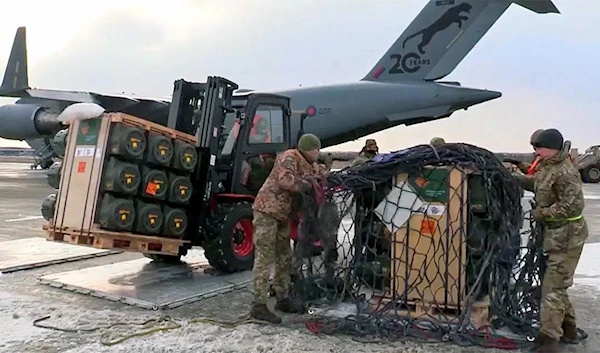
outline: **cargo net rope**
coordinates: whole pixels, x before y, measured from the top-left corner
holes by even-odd
[[[313,317],[306,325],[311,332],[328,334],[347,333],[355,339],[388,341],[409,337],[434,341],[449,341],[461,345],[475,345],[505,349],[516,349],[529,345],[538,332],[543,262],[541,233],[521,205],[523,191],[504,166],[490,151],[467,144],[447,144],[441,147],[421,145],[397,152],[378,156],[367,164],[331,173],[323,185],[303,194],[300,212],[303,216],[295,245],[293,293],[307,304]]]

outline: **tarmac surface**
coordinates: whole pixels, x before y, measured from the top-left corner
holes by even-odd
[[[165,314],[181,322],[201,316],[225,320],[235,320],[248,312],[251,301],[250,291],[240,290],[163,312],[151,311],[63,290],[36,283],[36,279],[43,275],[142,258],[138,253],[121,253],[0,275],[0,352],[412,352],[416,353],[439,352],[497,352],[501,351],[473,347],[463,348],[447,344],[421,344],[409,341],[391,344],[358,343],[347,337],[315,336],[306,330],[303,317],[284,317],[284,324],[278,327],[250,325],[229,329],[205,323],[183,324],[182,328],[133,339],[111,347],[101,345],[98,340],[103,331],[66,333],[33,327],[33,320],[48,315],[52,316],[48,324],[64,327],[91,327],[117,321],[141,321]],[[47,222],[41,217],[40,205],[47,195],[55,191],[47,185],[45,170],[30,170],[28,164],[1,162],[0,167],[0,242],[45,236],[41,228]],[[600,352],[600,286],[578,283],[576,278],[576,285],[569,290],[578,314],[579,325],[590,335],[586,342],[577,346],[564,346],[562,351],[577,353]],[[586,217],[591,233],[588,243],[600,243],[600,185],[586,185]]]

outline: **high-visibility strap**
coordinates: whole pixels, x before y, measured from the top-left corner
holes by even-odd
[[[559,219],[549,218],[545,220],[548,221],[561,221],[563,220],[572,221],[570,222],[579,220],[584,216],[580,215],[577,215],[579,216],[576,216],[564,219]]]

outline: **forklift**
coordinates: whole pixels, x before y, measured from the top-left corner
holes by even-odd
[[[211,266],[220,272],[229,273],[251,270],[254,262],[253,227],[252,221],[253,215],[252,205],[258,190],[269,174],[278,153],[295,147],[303,131],[304,114],[293,124],[291,119],[290,98],[282,95],[259,93],[233,94],[239,85],[222,77],[208,77],[206,84],[189,82],[182,79],[175,81],[167,126],[174,129],[197,137],[198,162],[192,176],[193,193],[188,213],[189,222],[184,239],[192,243],[180,248],[180,256],[161,256],[146,254],[152,259],[166,261],[178,261],[181,256],[185,256],[192,246],[204,247],[204,253]],[[268,137],[261,140],[256,138],[259,133],[257,125],[261,125]],[[248,179],[253,181],[249,187]]]

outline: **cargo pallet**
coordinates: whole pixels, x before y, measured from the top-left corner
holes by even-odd
[[[100,197],[100,186],[111,127],[115,124],[139,128],[143,131],[158,134],[174,140],[196,145],[197,137],[124,113],[105,113],[99,118],[87,120],[74,120],[70,125],[61,179],[55,207],[54,217],[43,227],[48,241],[62,242],[77,245],[89,246],[100,249],[114,249],[160,255],[180,256],[182,249],[191,249],[191,242],[187,240],[128,232],[118,232],[99,228],[99,224],[95,221],[98,201]],[[91,137],[83,142],[78,141],[79,130],[84,128],[88,130],[82,134]],[[95,129],[81,124],[95,121]],[[79,151],[84,149],[85,153]]]
[[[398,299],[394,300],[387,297],[373,296],[371,300],[371,306],[372,310],[384,315],[403,317],[414,319],[432,319],[440,323],[454,324],[458,324],[462,313],[465,310],[464,305],[460,307],[455,305],[446,305],[433,302],[417,301],[405,301]],[[470,313],[470,323],[477,329],[490,325],[490,307],[489,298],[471,304]]]
[[[122,250],[128,251],[162,255],[172,255],[176,256],[180,254],[180,247],[186,246],[190,247],[190,241],[163,237],[139,235],[127,232],[114,232],[101,229],[96,224],[90,229],[78,229],[66,227],[60,228],[49,225],[44,225],[43,228],[46,232],[46,238],[48,241],[61,242],[77,245],[81,245],[88,246],[99,249]]]

